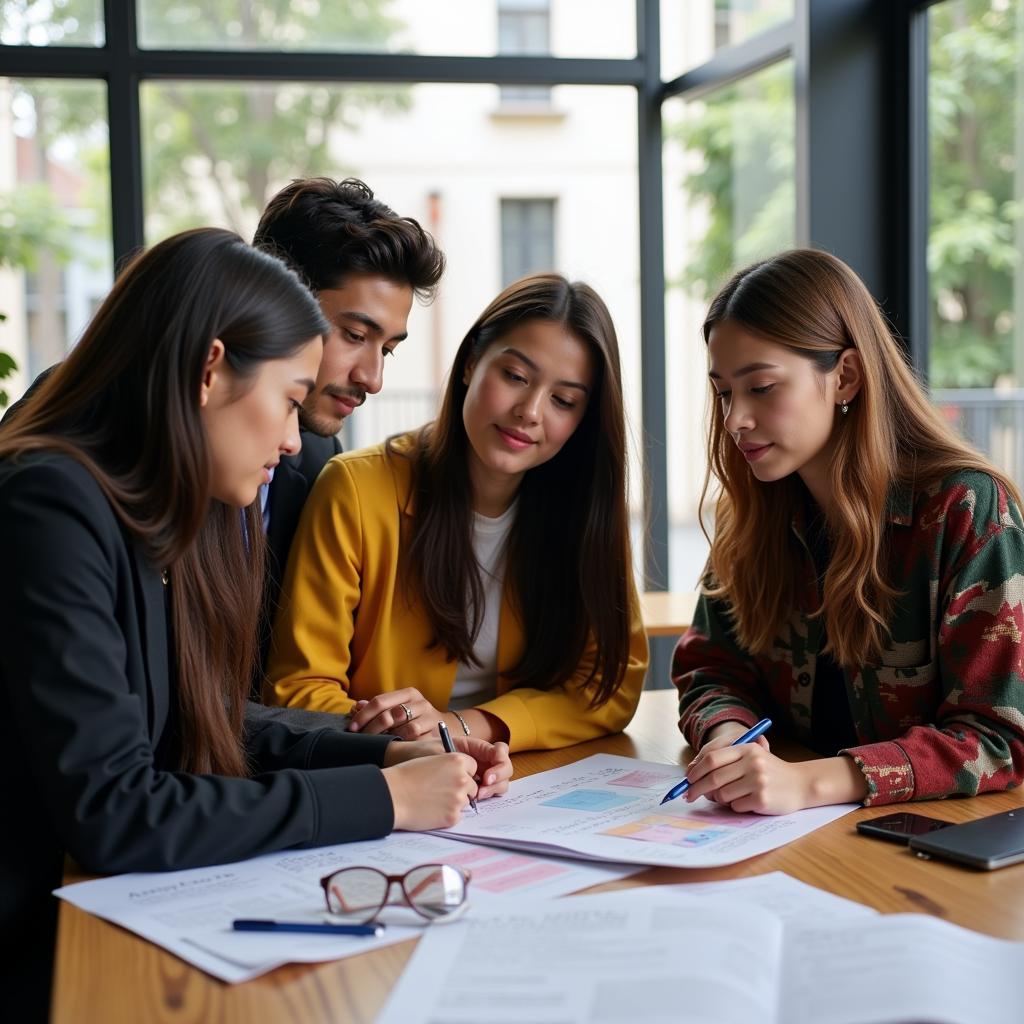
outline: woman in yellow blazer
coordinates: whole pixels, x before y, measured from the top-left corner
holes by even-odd
[[[336,457],[327,464],[307,501],[287,565],[264,696],[266,702],[350,714],[352,731],[395,734],[410,739],[435,732],[442,719],[459,732],[508,742],[513,750],[559,747],[623,729],[636,709],[648,659],[632,574],[626,498],[626,442],[617,341],[609,312],[588,286],[546,273],[510,285],[484,312],[459,347],[437,422],[377,447]]]

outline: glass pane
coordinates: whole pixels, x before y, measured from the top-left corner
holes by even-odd
[[[0,386],[14,402],[39,372],[63,358],[112,284],[109,165],[105,89],[102,83],[0,78],[0,311],[6,318],[0,325],[0,351],[14,358],[19,372],[0,381]]]
[[[555,200],[539,200],[501,199],[502,280],[503,286],[531,273],[549,271],[556,267],[555,248]]]
[[[0,0],[0,43],[8,45],[22,45],[45,46],[50,45],[103,46],[105,42],[102,6],[102,0]]]
[[[708,60],[721,48],[742,42],[794,16],[794,0],[661,0],[662,79],[668,81]]]
[[[663,107],[665,200],[668,433],[670,541],[669,587],[676,590],[694,590],[708,549],[698,524],[697,509],[706,466],[705,433],[709,411],[706,354],[700,328],[710,298],[734,270],[794,244],[795,218],[794,149],[795,118],[792,61],[785,61],[713,94],[703,102],[668,101]]]
[[[636,97],[632,88],[555,86],[551,103],[557,114],[506,116],[495,85],[331,86],[146,82],[141,90],[147,241],[152,242],[173,231],[201,224],[226,225],[250,239],[266,200],[293,177],[359,175],[399,214],[415,217],[438,238],[448,257],[448,270],[433,305],[414,304],[407,340],[388,363],[384,389],[348,419],[346,447],[369,445],[432,417],[438,392],[460,340],[484,307],[502,288],[502,200],[531,201],[524,231],[552,246],[559,271],[591,283],[608,303],[619,335],[631,423],[640,437],[636,132]]]
[[[968,437],[1019,482],[1024,482],[1024,320],[1020,315],[1024,293],[1024,0],[956,0],[929,8],[929,43],[930,227],[928,257],[931,305],[929,367],[933,398]]]
[[[554,0],[547,2],[514,3],[503,0],[313,0],[291,4],[263,0],[138,0],[140,42],[143,47],[177,49],[272,49],[488,56],[500,52],[548,52],[556,56],[631,57],[636,53],[635,0],[602,0],[600,19],[593,18],[592,0]]]

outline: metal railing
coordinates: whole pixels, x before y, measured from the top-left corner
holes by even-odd
[[[417,390],[387,390],[382,394],[367,397],[366,402],[351,416],[345,421],[341,434],[342,444],[346,451],[378,444],[389,437],[420,426],[435,418],[440,395],[436,389],[421,389]]]
[[[935,389],[930,396],[948,422],[1014,480],[1024,484],[1024,389],[1015,388],[998,390],[978,388],[966,389]]]

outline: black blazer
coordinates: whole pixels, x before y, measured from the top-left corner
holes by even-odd
[[[301,430],[301,451],[295,456],[286,456],[281,459],[269,488],[268,499],[269,522],[267,532],[268,552],[263,611],[261,616],[259,665],[253,682],[252,699],[261,702],[261,690],[269,649],[274,616],[276,612],[288,556],[304,503],[323,466],[332,457],[343,450],[337,436],[326,438]]]
[[[171,870],[231,861],[289,847],[307,847],[384,836],[393,826],[393,807],[380,767],[388,740],[331,730],[303,731],[273,721],[247,722],[246,746],[254,771],[250,778],[187,775],[177,771],[175,683],[162,577],[120,524],[93,476],[68,456],[35,454],[0,464],[0,753],[3,769],[0,790],[0,930],[6,947],[1,974],[16,977],[52,939],[54,901],[47,894],[60,884],[65,851],[87,870],[102,872]]]
[[[271,606],[275,608],[290,548],[304,503],[319,474],[328,460],[343,450],[337,436],[326,438],[302,430],[301,435],[301,450],[296,456],[283,456],[275,472],[268,493],[269,524],[267,534],[270,557],[268,569]]]

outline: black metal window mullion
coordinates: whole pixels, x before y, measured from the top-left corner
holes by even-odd
[[[140,78],[133,65],[137,54],[136,15],[134,2],[125,3],[120,0],[104,0],[106,47],[108,55],[107,89],[109,133],[111,207],[114,261],[117,268],[144,244],[142,146],[139,92]]]
[[[668,493],[665,301],[663,199],[663,146],[660,63],[660,12],[657,0],[637,0],[637,50],[646,74],[638,89],[638,156],[641,376],[643,431],[643,461],[647,487],[646,508],[647,544],[645,552],[645,585],[655,590],[668,588]]]
[[[905,304],[910,357],[913,365],[924,380],[928,378],[930,335],[929,280],[927,261],[930,214],[930,179],[928,105],[929,50],[928,45],[928,15],[924,7],[909,13],[907,52],[909,107],[906,129],[909,140],[909,157],[904,179],[909,217],[905,229],[909,249],[905,272],[908,276]]]

